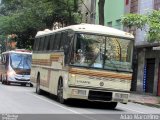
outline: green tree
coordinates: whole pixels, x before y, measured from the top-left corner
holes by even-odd
[[[122,19],[122,24],[127,27],[131,29],[139,29],[143,30],[147,32],[147,40],[150,42],[155,42],[155,41],[159,42],[160,40],[160,23],[159,25],[160,21],[160,11],[157,11],[155,10],[145,15],[135,14],[129,14],[125,15]]]
[[[8,35],[9,34],[17,34],[18,38],[17,39],[17,46],[20,48],[29,48],[33,46],[34,38],[37,32],[37,31],[46,29],[47,28],[52,29],[53,25],[54,22],[58,22],[65,25],[76,24],[78,20],[78,15],[77,8],[78,10],[75,0],[2,0],[2,4],[0,8],[0,34]]]

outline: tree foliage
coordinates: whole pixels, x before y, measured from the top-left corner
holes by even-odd
[[[37,31],[47,29],[45,28],[52,29],[53,25],[54,22],[58,22],[66,25],[75,24],[76,24],[78,20],[78,16],[77,7],[75,0],[2,0],[2,4],[0,7],[0,34],[6,35],[11,34],[17,34],[18,38],[17,39],[17,46],[20,48],[27,48],[32,46],[33,44],[33,38],[34,38]]]
[[[122,24],[127,27],[137,29],[145,30],[147,33],[147,38],[149,39],[146,39],[150,42],[154,42],[155,41],[159,42],[160,40],[160,11],[157,11],[155,10],[145,15],[135,14],[129,14],[125,15],[122,19]]]

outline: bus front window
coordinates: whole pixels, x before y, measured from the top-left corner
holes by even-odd
[[[132,60],[132,58],[133,40],[130,40],[121,38],[111,37],[100,35],[86,34],[78,33],[77,35],[77,39],[75,40],[74,49],[72,53],[71,64],[71,65],[83,67],[92,68],[106,69],[110,70],[129,71],[131,72],[132,70],[131,66]]]
[[[11,53],[11,65],[13,69],[25,69],[26,70],[31,68],[31,55],[25,54],[17,54],[13,53],[12,55]]]
[[[84,34],[77,34],[76,47],[74,51],[74,56],[71,62],[72,65],[74,65],[88,67],[92,66],[93,67],[102,68],[103,66],[103,62],[102,55],[104,52],[104,41],[105,37],[103,36],[99,36]]]

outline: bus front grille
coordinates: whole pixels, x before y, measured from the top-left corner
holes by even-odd
[[[30,81],[30,79],[24,79],[14,78],[18,81]]]
[[[94,91],[89,91],[89,94],[88,99],[91,100],[97,100],[110,101],[112,100],[112,93],[110,92]]]

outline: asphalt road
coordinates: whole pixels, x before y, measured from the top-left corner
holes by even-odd
[[[2,85],[0,82],[0,120],[6,117],[6,113],[10,115],[17,115],[18,113],[18,118],[23,120],[25,119],[28,120],[33,120],[31,119],[38,120],[49,120],[53,118],[53,117],[57,120],[64,120],[62,119],[69,120],[111,120],[124,119],[127,117],[133,118],[138,116],[134,116],[134,115],[151,114],[159,114],[158,119],[160,119],[160,109],[153,107],[146,106],[129,102],[127,105],[123,104],[118,104],[118,105],[115,110],[111,110],[106,108],[103,104],[99,104],[90,102],[82,101],[71,101],[66,105],[65,105],[58,103],[54,97],[47,94],[43,95],[37,95],[35,92],[35,88],[30,87],[26,86],[26,87],[18,85]],[[15,116],[7,116],[10,117],[17,117]],[[131,116],[126,116],[126,115],[130,115]]]

